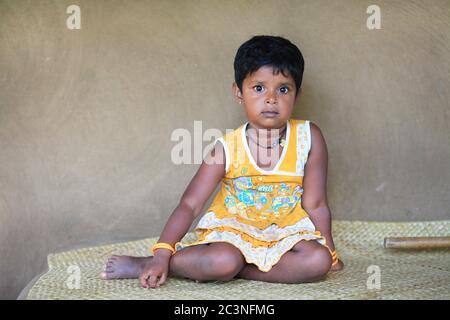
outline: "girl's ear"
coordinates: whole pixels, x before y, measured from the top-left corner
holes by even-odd
[[[243,99],[242,94],[238,86],[237,86],[236,82],[233,82],[232,86],[232,90],[234,95],[237,100],[237,101],[240,105],[243,101]]]

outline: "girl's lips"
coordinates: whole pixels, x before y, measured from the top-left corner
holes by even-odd
[[[262,115],[267,118],[273,118],[277,116],[278,114],[278,112],[262,112]]]

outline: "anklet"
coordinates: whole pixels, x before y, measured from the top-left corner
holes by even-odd
[[[338,263],[338,259],[336,250],[335,250],[331,252],[332,258],[332,266],[336,265]]]
[[[338,262],[339,261],[338,258],[336,248],[333,252],[326,244],[325,246],[329,251],[332,258],[332,266],[336,265]]]
[[[167,243],[156,243],[151,247],[151,251],[153,254],[154,256],[154,252],[158,249],[167,249],[171,251],[173,256],[173,254],[177,251],[169,244]]]

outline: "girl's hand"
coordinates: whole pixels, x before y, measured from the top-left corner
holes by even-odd
[[[159,288],[166,280],[168,274],[169,268],[169,263],[170,259],[156,255],[150,260],[146,264],[142,273],[139,278],[141,283],[142,287],[147,288]]]
[[[331,267],[330,271],[339,271],[343,269],[344,267],[344,262],[343,264],[342,260],[338,259],[338,263]]]

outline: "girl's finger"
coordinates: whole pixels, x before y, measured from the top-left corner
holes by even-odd
[[[157,284],[158,287],[163,284],[166,280],[167,276],[167,275],[164,271],[164,274],[163,272]]]
[[[141,275],[139,279],[140,279],[141,286],[145,288],[149,287],[147,285],[148,273],[144,273],[142,274]]]
[[[150,287],[154,288],[156,286],[157,280],[157,276],[155,275],[150,275],[150,276],[147,282],[150,286]]]

